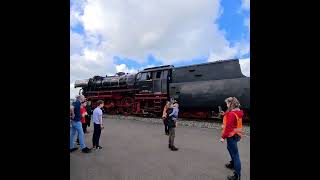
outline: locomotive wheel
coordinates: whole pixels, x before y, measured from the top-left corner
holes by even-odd
[[[115,114],[114,102],[111,100],[107,100],[109,101],[105,102],[105,104],[104,108],[107,114]]]
[[[131,114],[133,110],[134,100],[133,98],[129,97],[125,97],[121,102],[122,112],[125,114]]]

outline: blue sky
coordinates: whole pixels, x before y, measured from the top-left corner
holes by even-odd
[[[195,1],[173,0],[153,1],[151,0],[146,3],[139,3],[139,0],[135,3],[129,4],[124,0],[103,0],[97,1],[75,0],[71,0],[70,20],[71,20],[70,30],[71,54],[70,58],[71,68],[70,88],[76,79],[87,78],[94,74],[112,74],[118,71],[126,71],[135,72],[146,67],[168,64],[179,66],[201,63],[222,59],[236,58],[250,60],[250,25],[248,24],[250,17],[250,13],[249,0],[214,0],[210,1],[203,0]]]

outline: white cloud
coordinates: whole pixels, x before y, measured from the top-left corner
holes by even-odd
[[[163,64],[171,64],[177,62],[182,59],[186,60],[209,54],[209,52],[223,56],[236,56],[238,52],[229,52],[234,51],[226,39],[223,31],[219,30],[218,26],[215,22],[221,13],[220,0],[214,0],[210,1],[204,0],[177,0],[173,1],[169,0],[151,0],[147,1],[141,0],[134,0],[130,1],[122,0],[89,0],[84,6],[84,13],[81,17],[86,32],[100,34],[104,42],[102,48],[111,54],[138,60],[139,62],[143,62],[150,53],[162,60]]]
[[[250,0],[242,0],[241,9],[246,10],[250,10]]]
[[[116,71],[119,72],[132,73],[136,73],[139,72],[135,69],[134,68],[130,69],[128,68],[126,64],[119,64],[121,65],[116,65]]]
[[[247,59],[239,59],[239,61],[241,69],[242,72],[245,76],[250,77],[250,58],[245,58]]]
[[[70,34],[70,53],[71,55],[76,54],[81,52],[81,51],[84,47],[84,37],[81,35],[77,33],[75,33],[71,31]]]
[[[79,95],[79,92],[80,88],[74,88],[74,83],[70,83],[70,98],[74,99],[76,96],[77,95]]]
[[[161,61],[162,64],[172,64],[182,60],[189,60],[196,57],[210,56],[209,60],[235,58],[240,58],[249,51],[249,43],[241,41],[232,46],[225,37],[225,32],[219,28],[216,22],[222,12],[220,5],[220,0],[200,0],[196,1],[192,0],[164,0],[160,1],[156,0],[150,0],[146,1],[142,0],[80,0],[74,2],[76,6],[72,6],[70,15],[71,27],[81,23],[86,33],[82,34],[71,32],[70,37],[71,48],[70,65],[70,82],[72,85],[76,79],[86,79],[96,75],[114,75],[117,71],[132,72],[136,72],[136,69],[129,69],[126,64],[122,64],[118,65],[113,63],[113,56],[125,57],[136,60],[141,63],[145,61],[147,56],[151,54]],[[70,94],[79,91],[70,86]],[[243,1],[243,7],[247,8],[247,1]]]

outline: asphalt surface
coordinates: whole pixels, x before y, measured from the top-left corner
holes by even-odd
[[[230,160],[226,147],[226,142],[222,144],[218,142],[221,134],[221,130],[190,127],[176,127],[176,133],[175,144],[180,150],[173,152],[168,149],[168,137],[164,133],[164,128],[162,125],[132,120],[118,119],[104,119],[105,129],[101,132],[100,145],[104,148],[100,150],[94,150],[88,154],[83,153],[78,150],[74,152],[70,153],[70,180],[176,180],[225,180],[228,175],[232,175],[232,171],[223,166]],[[242,173],[241,180],[250,180],[250,136],[244,136],[238,144],[242,166]],[[87,146],[91,148],[93,128],[92,125],[89,129],[90,133],[85,135],[85,141]]]

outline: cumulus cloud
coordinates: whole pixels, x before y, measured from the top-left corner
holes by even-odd
[[[245,76],[250,77],[250,58],[245,58],[247,59],[239,59],[239,61],[241,69],[242,72]]]
[[[141,63],[145,63],[147,56],[151,54],[157,58],[163,64],[173,64],[183,60],[188,60],[199,57],[209,56],[209,61],[220,59],[238,58],[249,52],[249,43],[240,41],[231,46],[230,42],[225,38],[225,32],[220,28],[216,22],[221,14],[220,0],[177,0],[173,1],[169,0],[150,0],[146,1],[142,0],[78,0],[73,2],[71,9],[70,16],[71,28],[80,25],[84,27],[84,33],[79,34],[71,31],[70,36],[71,52],[70,61],[70,92],[77,92],[73,87],[74,81],[78,79],[85,79],[97,75],[114,75],[117,71],[132,72],[137,72],[137,69],[131,69],[125,64],[116,64],[112,61],[114,56],[133,59]],[[243,1],[241,6],[244,10],[248,9],[248,1]]]
[[[116,66],[116,71],[119,72],[132,73],[136,73],[139,72],[135,69],[134,68],[130,69],[128,68],[126,64],[121,64]]]
[[[171,64],[182,60],[191,59],[199,56],[208,55],[210,52],[219,56],[226,54],[236,56],[237,52],[230,53],[230,51],[236,51],[225,38],[224,33],[215,22],[218,19],[221,12],[220,1],[216,0],[209,1],[205,0],[174,0],[176,1],[166,0],[159,1],[153,0],[148,1],[140,0],[134,0],[130,1],[122,0],[89,0],[84,4],[83,14],[80,18],[86,32],[100,34],[105,43],[103,43],[103,48],[111,53],[120,57],[129,57],[143,63],[150,53],[162,60],[163,64]]]
[[[250,0],[242,0],[241,9],[246,10],[250,10]]]

